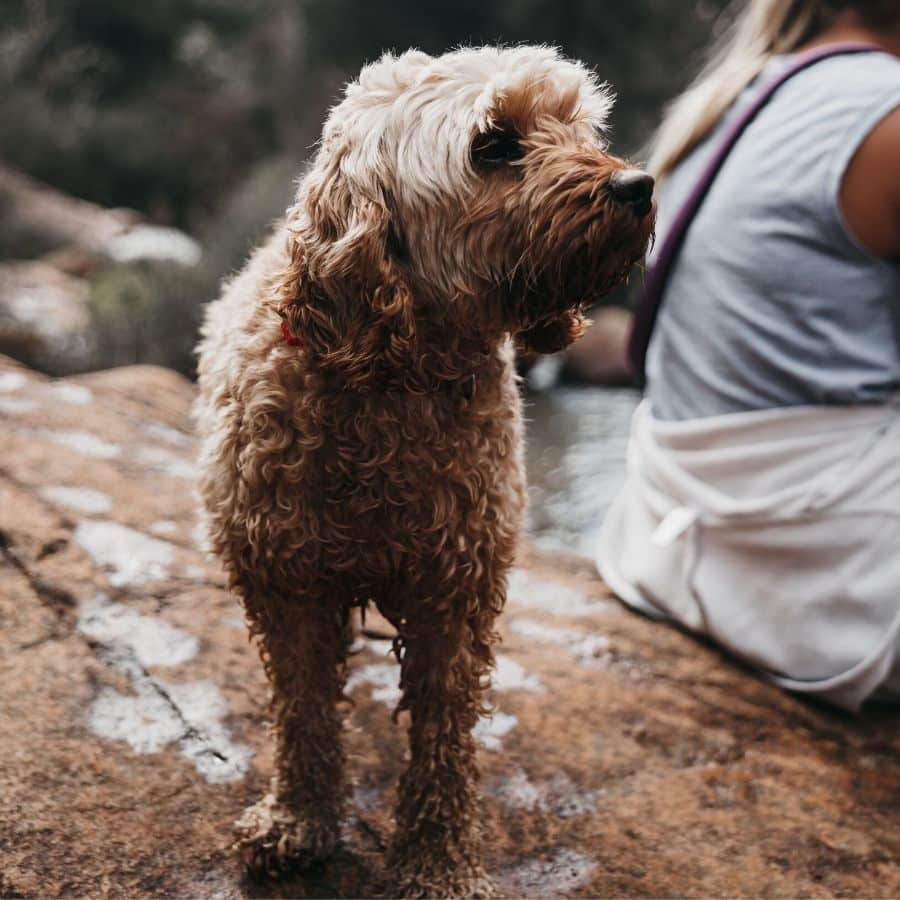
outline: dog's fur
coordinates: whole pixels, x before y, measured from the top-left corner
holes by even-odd
[[[476,757],[472,729],[484,709],[495,631],[525,504],[519,397],[509,338],[539,353],[560,349],[581,334],[583,307],[622,279],[645,250],[653,222],[609,197],[608,178],[626,165],[605,152],[602,135],[611,97],[583,67],[544,47],[463,49],[435,59],[419,51],[386,57],[364,69],[327,120],[318,153],[285,220],[208,311],[200,352],[199,425],[204,438],[201,484],[211,541],[244,605],[271,684],[277,771],[269,794],[238,821],[238,847],[250,867],[275,872],[288,862],[324,856],[337,842],[347,794],[340,732],[351,608],[372,602],[396,626],[402,697],[399,709],[409,711],[410,763],[401,780],[389,865],[404,895],[475,896],[491,892],[479,858]],[[484,160],[477,149],[499,133],[518,136],[520,159]]]

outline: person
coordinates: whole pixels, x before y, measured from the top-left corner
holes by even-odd
[[[900,3],[896,0],[749,0],[720,53],[671,108],[658,133],[649,168],[660,184],[656,252],[729,128],[802,53],[852,41],[854,51],[823,58],[783,82],[739,136],[705,193],[669,270],[646,357],[646,392],[633,418],[625,483],[603,522],[597,561],[601,574],[625,602],[648,614],[671,619],[708,636],[782,686],[855,711],[869,698],[900,698]]]

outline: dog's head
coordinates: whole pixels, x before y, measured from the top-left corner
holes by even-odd
[[[606,152],[603,131],[612,102],[609,92],[580,64],[562,59],[553,48],[526,47],[464,49],[435,58],[413,51],[366,66],[329,116],[313,166],[302,182],[289,218],[293,259],[279,286],[280,311],[292,329],[310,336],[323,352],[364,367],[378,354],[399,364],[415,344],[416,324],[423,316],[491,338],[512,332],[529,349],[552,353],[577,338],[583,327],[582,309],[625,278],[632,265],[643,255],[653,230],[652,179]]]

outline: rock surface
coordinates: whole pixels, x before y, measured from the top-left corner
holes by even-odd
[[[83,279],[75,277],[44,261],[0,262],[0,351],[38,369],[59,371],[60,365],[68,372],[86,368],[91,356],[90,317],[87,308],[88,283]]]
[[[127,209],[107,209],[85,200],[69,196],[20,172],[0,164],[0,207],[8,208],[18,227],[30,229],[34,234],[58,247],[74,248],[88,257],[126,261],[137,259],[165,259],[193,266],[199,261],[201,251],[197,243],[179,230],[146,224],[139,212]]]
[[[217,565],[205,557],[195,529],[189,383],[166,370],[135,367],[53,382],[0,358],[0,818],[0,895],[11,897],[272,897],[371,896],[386,884],[381,855],[389,832],[393,787],[403,763],[404,731],[390,722],[397,672],[384,641],[361,635],[353,668],[348,736],[356,788],[343,846],[327,865],[280,882],[248,882],[227,850],[231,821],[263,791],[273,764],[265,736],[265,683],[235,602],[225,593]],[[848,896],[900,896],[900,715],[881,708],[854,720],[784,695],[704,644],[622,609],[585,561],[527,550],[513,576],[495,685],[496,715],[480,725],[488,868],[507,896]]]
[[[12,257],[28,256],[0,262],[0,354],[9,355],[30,366],[59,375],[80,372],[97,365],[97,356],[88,303],[90,288],[87,278],[105,265],[149,260],[172,263],[185,267],[195,266],[201,258],[201,246],[184,232],[143,222],[141,214],[127,209],[107,209],[81,199],[71,197],[0,163],[0,241],[3,251]]]

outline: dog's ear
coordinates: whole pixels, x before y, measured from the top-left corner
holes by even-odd
[[[289,262],[278,282],[276,308],[293,333],[323,359],[342,368],[346,377],[361,378],[376,368],[375,363],[402,366],[408,360],[415,338],[413,299],[399,260],[401,245],[386,198],[354,187],[342,170],[340,154],[333,154],[325,165],[318,162],[302,184],[297,204],[288,214]]]
[[[577,309],[570,309],[554,317],[542,320],[530,327],[516,334],[516,346],[525,353],[551,354],[562,350],[579,338],[583,333],[588,323],[581,311]]]

